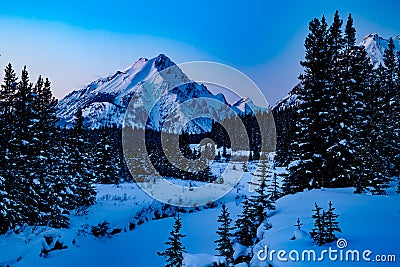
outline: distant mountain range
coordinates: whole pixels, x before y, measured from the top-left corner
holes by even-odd
[[[168,130],[174,132],[180,131],[174,128],[174,121],[179,120],[182,114],[177,113],[174,117],[170,117],[170,112],[178,107],[181,103],[191,99],[210,98],[218,101],[232,108],[237,114],[241,114],[260,109],[249,98],[241,99],[232,105],[227,102],[223,94],[213,94],[203,85],[192,81],[182,72],[180,68],[165,55],[161,54],[153,59],[141,58],[130,67],[122,71],[118,71],[113,75],[96,80],[83,88],[72,92],[59,101],[57,108],[61,126],[69,128],[73,123],[78,110],[82,108],[85,124],[88,128],[99,128],[103,126],[112,126],[121,127],[128,105],[131,100],[135,110],[129,114],[125,122],[129,123],[134,127],[142,127],[146,124],[149,128],[160,130],[163,124],[170,125]],[[219,106],[211,105],[200,99],[192,110],[201,110],[213,115],[223,119],[228,115]],[[187,124],[184,129],[189,132],[202,132],[211,130],[211,120],[200,118]],[[143,121],[145,113],[150,115],[148,121]]]
[[[226,100],[223,94],[214,94],[208,90],[206,86],[190,80],[180,68],[165,55],[161,54],[153,59],[141,58],[130,67],[122,71],[118,71],[110,76],[96,80],[83,88],[72,92],[59,101],[57,114],[60,119],[59,124],[64,127],[71,127],[78,109],[82,109],[86,126],[90,128],[99,128],[103,126],[122,126],[126,110],[130,101],[134,101],[135,111],[126,121],[131,123],[133,127],[143,127],[145,123],[150,128],[160,130],[163,124],[171,125],[168,130],[175,132],[180,130],[173,128],[174,123],[182,114],[177,114],[173,117],[169,116],[171,111],[175,109],[182,103],[188,100],[204,97],[214,99],[232,108],[235,113],[240,114],[263,109],[254,104],[250,98],[242,98],[231,106]],[[383,63],[383,55],[388,46],[388,40],[381,37],[374,33],[368,35],[362,39],[359,45],[364,46],[370,57],[372,64],[376,67]],[[300,84],[294,87],[291,91],[272,108],[275,112],[291,106],[297,101],[297,92],[302,89]],[[211,120],[200,118],[187,124],[183,130],[191,132],[202,132],[211,130]],[[219,107],[199,101],[193,109],[198,110],[208,108],[207,112],[223,119],[227,114]],[[144,122],[137,118],[152,109],[148,122]],[[400,52],[400,36],[393,38],[396,50]],[[156,81],[154,77],[160,76],[162,72],[162,81]],[[142,85],[151,83],[151,88]],[[172,70],[165,73],[166,68]],[[172,85],[180,85],[173,89]],[[155,104],[153,108],[148,105]],[[151,103],[157,99],[156,103]]]

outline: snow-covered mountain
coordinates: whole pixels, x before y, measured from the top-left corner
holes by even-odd
[[[263,108],[256,105],[253,102],[249,97],[245,97],[241,99],[240,99],[232,105],[232,109],[238,114],[248,114],[253,113],[259,111],[266,111],[266,108]]]
[[[388,49],[389,39],[385,39],[381,37],[377,34],[376,33],[372,33],[363,38],[359,44],[360,46],[364,46],[369,55],[374,66],[374,67],[378,67],[380,64],[384,65],[383,60],[384,51]],[[400,51],[400,36],[397,36],[393,38],[393,39],[396,51]]]
[[[288,95],[276,103],[271,109],[277,112],[285,110],[287,108],[289,108],[296,104],[299,101],[298,96],[299,91],[303,88],[303,87],[301,83],[299,83],[290,91],[289,91]]]
[[[153,59],[141,58],[130,67],[105,78],[101,78],[78,90],[72,92],[59,101],[57,108],[61,126],[71,127],[78,110],[82,108],[85,124],[90,128],[98,128],[102,126],[114,125],[121,127],[129,103],[133,97],[131,104],[134,110],[126,121],[137,127],[142,127],[146,124],[154,129],[160,129],[163,123],[174,126],[173,121],[178,120],[181,114],[168,118],[169,122],[165,121],[172,110],[187,100],[201,98],[209,98],[217,100],[222,104],[229,105],[222,94],[214,95],[203,85],[192,81],[182,72],[180,68],[165,55],[161,54]],[[210,120],[200,118],[185,126],[185,130],[192,132],[210,131],[211,124]],[[223,118],[224,113],[218,105],[205,105],[205,100],[198,100],[192,110],[201,110],[206,113],[213,114],[218,114],[219,118]],[[143,119],[145,113],[150,114],[149,121],[140,120],[140,115]],[[180,129],[170,128],[167,130],[175,132]],[[209,110],[204,111],[204,107]]]
[[[384,65],[383,58],[384,52],[388,47],[389,39],[385,39],[381,37],[375,33],[371,33],[363,38],[360,42],[358,46],[363,46],[370,57],[372,64],[377,68],[380,64]],[[272,109],[275,111],[285,109],[292,106],[298,100],[297,96],[297,92],[301,89],[301,85],[299,82],[288,94],[288,95],[283,98],[274,105]],[[394,43],[395,47],[395,52],[400,51],[400,36],[398,36],[393,38]]]

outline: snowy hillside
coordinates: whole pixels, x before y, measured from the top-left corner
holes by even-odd
[[[299,83],[290,91],[289,92],[287,96],[282,99],[272,107],[272,111],[273,110],[276,112],[282,111],[293,106],[294,105],[299,101],[298,98],[298,91],[302,89],[302,85],[303,84]]]
[[[20,233],[0,237],[0,266],[10,263],[17,263],[10,266],[24,267],[41,266],[45,267],[94,266],[100,267],[119,266],[124,267],[155,266],[164,266],[164,259],[156,254],[163,250],[174,220],[170,217],[157,220],[153,219],[156,211],[162,212],[162,204],[153,200],[134,184],[123,184],[118,187],[114,185],[99,185],[97,203],[85,214],[73,217],[71,228],[57,231],[45,228],[25,228]],[[376,255],[398,255],[398,249],[400,214],[398,208],[400,204],[400,197],[391,189],[388,196],[354,195],[353,188],[337,189],[313,190],[286,196],[276,202],[276,211],[270,212],[268,222],[272,225],[272,229],[259,228],[258,235],[261,241],[253,247],[254,254],[251,266],[268,266],[269,261],[275,266],[348,266],[365,266],[366,262],[356,262],[330,261],[326,255],[324,262],[297,261],[279,262],[276,252],[272,261],[263,260],[264,254],[258,252],[263,249],[292,251],[315,250],[318,254],[324,249],[337,249],[336,242],[320,247],[316,246],[307,233],[313,228],[312,210],[316,201],[324,209],[331,200],[339,217],[338,221],[342,231],[337,237],[346,239],[348,247],[343,249],[344,253],[348,250],[370,250],[374,253],[369,257],[374,260]],[[182,241],[188,251],[184,255],[185,267],[206,267],[221,260],[216,254],[214,241],[218,238],[216,232],[218,225],[217,218],[220,213],[220,206],[216,207],[203,207],[187,212],[180,211],[183,222],[182,234],[188,235]],[[253,177],[246,172],[237,187],[216,203],[226,203],[232,219],[236,220],[242,209],[240,203],[245,195],[250,195],[248,183]],[[59,251],[50,252],[47,257],[38,257],[46,235],[60,236],[59,240],[69,248]],[[107,237],[95,238],[90,231],[91,226],[108,221],[111,229],[122,229],[121,233]],[[296,230],[295,224],[298,217],[302,221],[301,231]],[[128,223],[135,221],[136,227],[130,232]],[[370,261],[367,266],[380,266]],[[240,246],[235,245],[236,253],[240,252]],[[277,169],[273,172],[281,173],[284,169]],[[168,214],[173,214],[177,210],[171,209]],[[396,266],[395,263],[385,263],[389,266]],[[139,224],[140,219],[143,223]]]
[[[228,105],[223,94],[214,95],[204,86],[191,81],[169,58],[162,54],[150,60],[142,58],[124,71],[117,71],[114,75],[96,80],[87,86],[79,90],[75,90],[59,101],[57,115],[61,120],[59,125],[69,127],[73,121],[78,109],[82,109],[86,125],[91,128],[114,125],[121,127],[129,101],[134,97],[132,105],[135,109],[135,114],[151,114],[149,125],[154,129],[159,129],[169,113],[181,103],[190,99],[205,98],[215,99],[223,104]],[[210,120],[199,120],[188,126],[190,132],[208,131],[211,126]],[[210,114],[218,114],[223,118],[225,113],[218,107],[211,105],[207,107]],[[200,101],[193,110],[202,108],[206,104]],[[143,125],[133,125],[131,126],[143,127]],[[172,120],[178,118],[168,118]]]
[[[265,111],[265,108],[257,107],[249,97],[245,97],[245,98],[239,100],[232,105],[234,111],[238,114],[250,114],[259,111]]]
[[[162,251],[172,224],[172,218],[155,220],[155,212],[160,214],[164,212],[170,216],[179,211],[173,207],[170,208],[148,196],[137,184],[123,184],[119,186],[113,185],[97,185],[97,203],[89,209],[87,213],[82,213],[71,218],[71,228],[56,230],[46,227],[26,227],[21,229],[19,234],[10,233],[0,237],[0,267],[9,264],[20,267],[25,266],[29,267],[36,266],[48,267],[53,266],[95,266],[99,267],[120,266],[163,266],[164,260],[155,253],[158,251]],[[219,208],[208,209],[207,205],[199,208],[192,208],[184,212],[180,211],[184,221],[183,231],[189,236],[185,242],[188,252],[213,254],[213,241],[216,236],[214,229],[217,225],[216,219],[219,212]],[[238,213],[240,209],[239,204],[241,200],[240,196],[248,193],[248,183],[252,177],[246,173],[240,183],[227,195],[221,200],[228,203],[234,214]],[[46,258],[38,256],[44,246],[44,236],[55,236],[69,248],[59,251],[50,252]],[[122,229],[121,233],[107,237],[95,238],[91,232],[91,227],[106,221],[110,223],[110,229]],[[218,163],[213,169],[216,174],[226,165]],[[238,173],[242,165],[238,164],[235,170],[227,170],[232,174]],[[135,229],[129,231],[130,223],[135,223]],[[207,222],[199,225],[199,221]],[[216,189],[221,185],[215,184]],[[192,181],[193,186],[197,183]],[[189,264],[188,266],[197,266]]]
[[[398,208],[400,204],[400,197],[394,190],[389,192],[389,196],[355,195],[352,188],[336,189],[314,190],[286,196],[276,201],[277,212],[273,214],[269,220],[272,226],[270,230],[261,232],[262,239],[254,248],[255,254],[266,246],[271,250],[284,250],[288,252],[296,249],[301,254],[303,250],[315,250],[318,259],[322,250],[331,248],[340,251],[335,254],[339,257],[342,249],[345,260],[347,250],[360,250],[360,262],[350,260],[346,262],[338,257],[336,261],[331,261],[326,253],[324,261],[292,261],[286,254],[287,262],[278,260],[275,253],[272,263],[275,267],[284,266],[367,266],[378,266],[384,264],[388,266],[398,266],[394,262],[381,263],[377,262],[376,255],[396,255],[398,261],[400,233],[398,227],[400,220],[400,213]],[[335,212],[340,215],[338,219],[342,233],[337,234],[338,238],[344,238],[347,242],[347,247],[338,250],[336,242],[319,247],[313,243],[308,233],[313,227],[314,221],[311,217],[315,202],[326,209],[330,200],[336,208]],[[258,256],[253,256],[253,266],[268,266],[267,261],[259,261]],[[371,250],[370,262],[363,260],[361,253],[366,250]],[[302,223],[301,232],[295,226],[298,217]],[[294,235],[296,240],[291,240]],[[261,254],[262,260],[265,254]]]
[[[371,61],[374,66],[374,67],[378,67],[380,64],[384,65],[383,59],[384,51],[389,48],[388,47],[389,39],[385,39],[379,36],[379,35],[375,33],[372,33],[363,38],[359,44],[360,46],[364,46],[369,55],[370,55]],[[396,51],[400,51],[400,36],[398,36],[393,38],[394,43]]]

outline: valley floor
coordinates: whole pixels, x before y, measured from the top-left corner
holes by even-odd
[[[372,262],[376,255],[396,255],[398,262],[400,258],[400,232],[397,228],[400,224],[400,196],[391,189],[388,196],[354,195],[352,187],[344,189],[335,189],[313,190],[283,197],[276,202],[277,210],[270,213],[269,221],[273,228],[266,230],[261,226],[259,230],[260,241],[253,249],[254,256],[251,266],[267,266],[271,263],[275,266],[366,266],[397,266],[398,263],[390,263]],[[26,227],[19,235],[13,234],[0,237],[0,266],[10,265],[21,267],[41,266],[46,267],[88,266],[105,267],[114,266],[125,267],[148,266],[153,267],[164,266],[165,260],[156,253],[163,250],[173,224],[173,217],[157,220],[150,220],[155,210],[160,210],[162,205],[152,199],[134,184],[123,184],[118,187],[114,185],[98,185],[98,200],[85,216],[73,216],[70,229],[56,230],[41,228]],[[334,204],[342,232],[337,237],[347,240],[347,247],[342,249],[344,254],[349,250],[371,250],[371,262],[339,261],[332,261],[326,256],[322,262],[302,261],[278,261],[276,252],[271,260],[259,261],[257,254],[262,257],[264,253],[258,253],[261,249],[293,251],[315,250],[318,257],[322,250],[331,248],[338,250],[336,242],[320,247],[316,246],[307,234],[313,227],[312,211],[315,201],[326,210],[329,200]],[[192,213],[181,213],[183,227],[181,232],[187,236],[182,241],[188,252],[185,256],[185,266],[199,267],[207,266],[219,258],[214,256],[216,245],[217,218],[220,213],[220,206],[212,208],[203,208]],[[234,221],[241,210],[240,203],[244,195],[248,195],[248,183],[252,176],[246,172],[237,187],[217,202],[219,204],[225,202]],[[45,234],[52,230],[69,249],[50,252],[47,257],[39,257]],[[121,228],[122,232],[111,237],[95,238],[90,233],[90,227],[104,221],[109,222],[112,228]],[[129,231],[129,224],[142,209],[141,215],[144,223],[135,227],[134,231]],[[296,231],[294,225],[299,217],[302,224],[302,231]],[[290,240],[295,234],[296,240]],[[274,171],[281,172],[282,168]]]

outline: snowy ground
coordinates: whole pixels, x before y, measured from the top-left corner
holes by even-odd
[[[376,255],[395,255],[400,262],[400,232],[398,228],[400,224],[400,196],[391,190],[388,196],[354,195],[352,187],[344,189],[336,189],[314,190],[284,197],[277,201],[277,211],[270,217],[271,229],[263,233],[263,238],[254,249],[255,254],[266,245],[270,250],[284,250],[288,253],[292,250],[300,251],[300,257],[303,250],[316,250],[317,261],[293,262],[286,254],[287,262],[283,262],[277,259],[277,254],[274,255],[273,266],[374,266],[399,266],[398,263],[391,263],[373,262]],[[340,215],[338,219],[342,233],[337,234],[337,238],[344,238],[347,242],[347,248],[338,249],[336,242],[320,247],[314,244],[307,233],[313,228],[312,210],[315,202],[326,210],[330,200],[336,208],[335,212]],[[339,258],[335,261],[329,260],[326,254],[323,261],[318,261],[321,251],[325,249],[329,250],[329,246],[336,251]],[[360,262],[354,261],[349,256],[349,262],[345,262],[347,250],[360,250]],[[371,262],[362,261],[362,253],[366,250],[372,250]],[[306,233],[296,231],[295,223],[299,217],[303,228]],[[264,262],[260,261],[254,256],[253,266],[269,266]],[[340,260],[340,250],[344,251],[343,261]],[[289,240],[295,235],[300,236],[295,240]],[[335,254],[331,254],[334,259]]]
[[[44,236],[49,229],[27,227],[21,234],[0,236],[0,267],[10,262],[12,266],[25,267],[40,266],[46,267],[95,266],[99,267],[120,266],[147,266],[151,267],[164,266],[164,259],[155,253],[163,250],[173,224],[172,217],[159,220],[151,220],[154,211],[163,206],[148,196],[134,184],[123,184],[119,187],[108,185],[98,186],[98,201],[84,216],[73,216],[70,229],[55,231],[55,235],[62,235],[61,239],[69,249],[51,252],[47,258],[39,257]],[[352,189],[338,189],[314,190],[284,197],[276,202],[277,210],[270,214],[271,229],[267,231],[259,229],[261,241],[254,247],[253,266],[268,266],[268,261],[258,261],[257,253],[266,246],[270,250],[300,251],[314,249],[317,253],[330,247],[337,249],[336,243],[321,247],[315,246],[307,235],[313,225],[311,217],[315,201],[325,209],[331,200],[336,210],[343,233],[337,236],[347,240],[348,247],[344,249],[356,249],[362,251],[367,249],[372,251],[371,259],[380,254],[400,256],[400,232],[398,228],[400,221],[400,197],[392,189],[387,196],[354,195]],[[220,206],[189,213],[181,213],[183,224],[182,233],[188,235],[182,240],[188,253],[185,257],[186,266],[206,266],[219,258],[215,257],[217,218],[220,213]],[[243,196],[248,194],[248,182],[252,177],[249,173],[245,173],[238,186],[217,202],[225,202],[234,220],[241,211],[240,202]],[[378,263],[331,261],[326,259],[322,262],[281,262],[274,253],[273,266],[343,266],[350,265],[354,266],[377,265],[397,266],[396,263]],[[89,227],[107,220],[112,228],[122,228],[122,233],[110,237],[96,238],[88,233]],[[129,231],[129,222],[141,217],[145,223],[137,226],[133,231]],[[297,218],[300,218],[304,232],[294,231]],[[237,172],[241,170],[241,164],[237,164]],[[296,234],[297,240],[290,240]],[[283,170],[277,169],[277,173]]]

